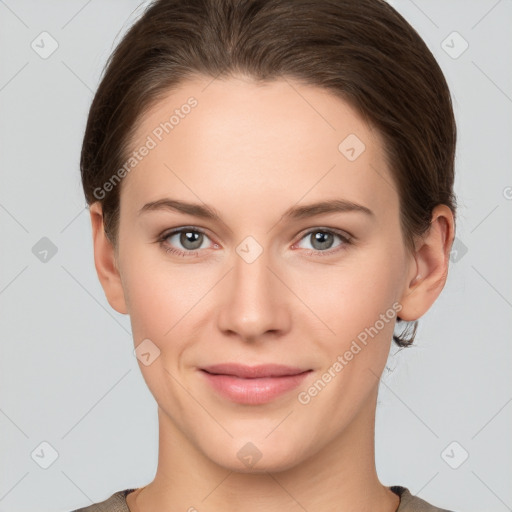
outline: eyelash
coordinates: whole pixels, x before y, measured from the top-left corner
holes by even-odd
[[[313,228],[303,234],[303,235],[299,240],[299,242],[313,233],[319,232],[323,233],[332,234],[339,237],[343,243],[336,248],[323,251],[319,250],[305,250],[308,256],[326,256],[331,255],[340,251],[345,250],[348,246],[353,244],[353,237],[347,234],[343,234],[335,229],[329,228]],[[196,227],[183,227],[161,234],[157,241],[165,252],[177,255],[183,257],[191,257],[199,255],[200,250],[190,251],[183,251],[170,246],[166,241],[170,236],[186,232],[200,233],[209,238],[205,231]]]

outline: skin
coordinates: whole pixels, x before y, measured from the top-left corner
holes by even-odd
[[[397,301],[403,320],[417,320],[428,310],[444,287],[455,226],[451,209],[441,204],[433,210],[431,228],[410,254],[406,249],[399,221],[399,199],[385,161],[382,139],[348,104],[322,89],[288,80],[259,84],[244,76],[219,81],[197,76],[170,93],[143,117],[133,140],[134,149],[141,146],[154,129],[193,95],[199,104],[122,180],[119,237],[115,248],[105,236],[100,203],[90,205],[96,269],[109,303],[116,311],[130,315],[135,345],[149,338],[161,353],[150,365],[138,364],[159,409],[159,459],[155,481],[127,496],[130,511],[147,512],[151,510],[251,511],[396,511],[400,498],[379,482],[375,467],[374,440],[375,413],[379,379],[387,361],[395,320],[388,322],[307,405],[296,397],[320,378],[363,330],[374,324]],[[300,387],[262,405],[240,405],[218,395],[206,382],[198,367],[234,361],[251,365],[276,362],[313,370]],[[329,199],[345,199],[372,209],[373,216],[355,211],[322,214],[297,220],[282,218],[286,209]],[[210,205],[220,214],[221,222],[167,209],[138,213],[145,204],[165,198]],[[167,238],[164,247],[157,241],[162,233],[182,226],[202,228],[207,234],[192,257],[165,252],[168,247],[191,252],[192,243],[180,243],[179,234]],[[337,148],[348,134],[355,134],[367,147],[355,161],[349,161]],[[264,252],[250,264],[235,251],[247,236],[253,236]],[[351,235],[351,244],[333,234],[323,249],[313,238],[314,229],[329,228]],[[248,441],[258,448],[262,459],[249,468],[236,455]]]

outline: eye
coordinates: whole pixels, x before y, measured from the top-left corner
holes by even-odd
[[[174,254],[185,257],[190,256],[198,256],[200,251],[209,247],[208,242],[209,238],[204,231],[196,227],[181,227],[181,228],[165,232],[158,240],[163,249],[168,253]],[[306,252],[307,254],[316,255],[329,255],[345,248],[352,243],[352,238],[350,235],[326,228],[315,228],[306,233],[295,246],[306,249],[301,243],[304,240],[309,240],[313,249]],[[334,246],[336,238],[341,242]],[[219,247],[216,243],[213,247]]]
[[[207,240],[209,240],[205,232],[198,228],[194,227],[183,227],[172,231],[164,233],[160,238],[159,241],[166,252],[176,254],[182,256],[193,256],[197,255],[199,250],[202,249],[208,248]]]
[[[317,254],[324,253],[331,254],[334,252],[345,249],[351,242],[351,238],[349,235],[340,233],[331,229],[317,228],[309,231],[302,237],[300,242],[296,245],[303,248],[308,249],[308,247],[303,247],[301,244],[302,240],[310,241],[312,248],[309,252],[309,254]],[[334,246],[334,244],[337,237],[341,242]]]

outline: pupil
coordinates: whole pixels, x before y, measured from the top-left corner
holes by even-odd
[[[202,233],[196,232],[182,232],[180,238],[180,243],[186,248],[191,250],[199,248],[201,246],[202,238]],[[192,243],[192,247],[188,245]],[[199,239],[199,244],[196,243]]]

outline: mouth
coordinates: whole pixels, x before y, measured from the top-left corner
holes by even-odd
[[[284,394],[296,388],[312,370],[273,364],[251,366],[229,363],[210,366],[200,369],[206,380],[215,391],[225,398],[235,403],[251,405],[258,405],[267,403]]]

